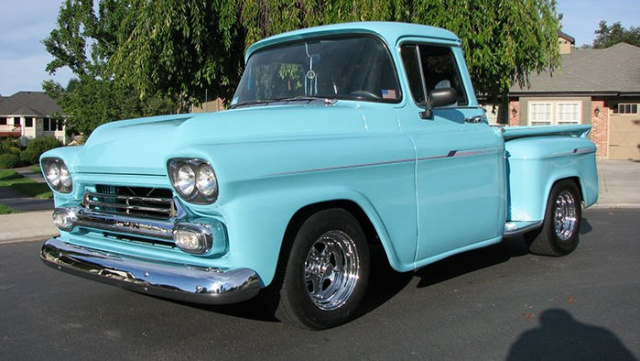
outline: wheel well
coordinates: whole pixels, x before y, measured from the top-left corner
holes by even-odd
[[[369,218],[359,205],[353,201],[345,200],[337,200],[333,201],[323,202],[309,205],[302,208],[295,213],[288,225],[285,233],[284,242],[291,241],[304,221],[317,212],[325,209],[338,208],[346,210],[353,215],[360,224],[370,244],[374,244],[381,243],[375,229]]]
[[[290,220],[285,232],[278,258],[278,262],[273,281],[266,291],[268,293],[274,293],[273,289],[282,282],[287,261],[289,257],[296,234],[304,222],[312,215],[324,209],[339,208],[343,209],[351,213],[360,224],[370,245],[382,245],[382,244],[373,225],[361,207],[352,201],[346,200],[335,200],[307,205],[296,212]]]
[[[576,186],[579,192],[580,200],[580,202],[584,202],[585,197],[584,196],[579,177],[575,176],[573,177],[564,178],[556,180],[552,186],[552,189],[558,183],[562,181],[567,180],[572,181]]]

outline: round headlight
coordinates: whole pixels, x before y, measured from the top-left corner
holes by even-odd
[[[46,170],[46,177],[49,182],[53,188],[58,188],[58,185],[59,187],[61,180],[61,176],[60,174],[61,172],[59,167],[55,162],[50,164]]]
[[[72,184],[72,181],[71,176],[68,169],[64,163],[63,162],[60,166],[60,176],[59,178],[63,188],[70,188]]]
[[[196,176],[196,185],[198,190],[203,196],[208,198],[214,195],[217,191],[217,181],[214,172],[209,164],[203,163],[198,166]]]
[[[175,185],[178,191],[183,195],[189,197],[194,192],[196,184],[195,179],[195,173],[192,167],[188,164],[183,164],[179,166],[177,171]]]
[[[71,193],[73,186],[72,176],[69,171],[69,170],[64,161],[58,158],[42,158],[42,169],[47,182],[52,189],[62,193]]]

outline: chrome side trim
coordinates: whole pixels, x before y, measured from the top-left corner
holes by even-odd
[[[159,261],[112,253],[67,243],[53,237],[45,242],[41,251],[41,259],[46,265],[67,273],[108,284],[117,286],[137,292],[180,301],[204,304],[227,304],[240,302],[256,296],[259,292],[261,281],[255,271],[246,268],[232,269],[213,268]]]
[[[514,236],[525,233],[532,230],[542,227],[544,221],[512,221],[505,224],[504,236]]]

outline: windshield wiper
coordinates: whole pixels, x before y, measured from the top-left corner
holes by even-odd
[[[278,100],[282,102],[301,101],[309,101],[307,102],[316,101],[322,101],[326,104],[333,104],[337,102],[337,98],[333,98],[314,96],[294,96],[296,97],[282,98]]]
[[[325,105],[331,105],[336,103],[337,99],[333,98],[313,96],[297,96],[293,97],[290,97],[260,100],[249,101],[236,104],[230,106],[229,109],[233,109],[247,106],[258,105],[265,105],[277,103],[286,103],[298,101],[304,101],[308,102],[317,101],[323,101]]]

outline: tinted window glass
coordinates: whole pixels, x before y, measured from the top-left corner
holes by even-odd
[[[406,46],[403,46],[401,50],[403,62],[413,98],[417,104],[424,104],[425,98],[421,79],[417,51],[417,46],[413,45]]]
[[[365,36],[353,37],[317,39],[296,42],[260,50],[251,56],[231,104],[240,106],[244,103],[266,102],[301,97],[314,97],[387,102],[396,102],[400,100],[401,94],[392,60],[386,46],[377,38]]]
[[[424,99],[422,88],[422,84],[419,80],[420,74],[417,65],[418,52],[424,75],[424,83],[429,94],[433,89],[452,88],[456,89],[458,96],[457,105],[467,105],[466,95],[459,74],[453,53],[449,47],[442,46],[420,45],[404,45],[402,51],[403,61],[407,70],[407,74],[414,99],[418,103],[422,103]]]

